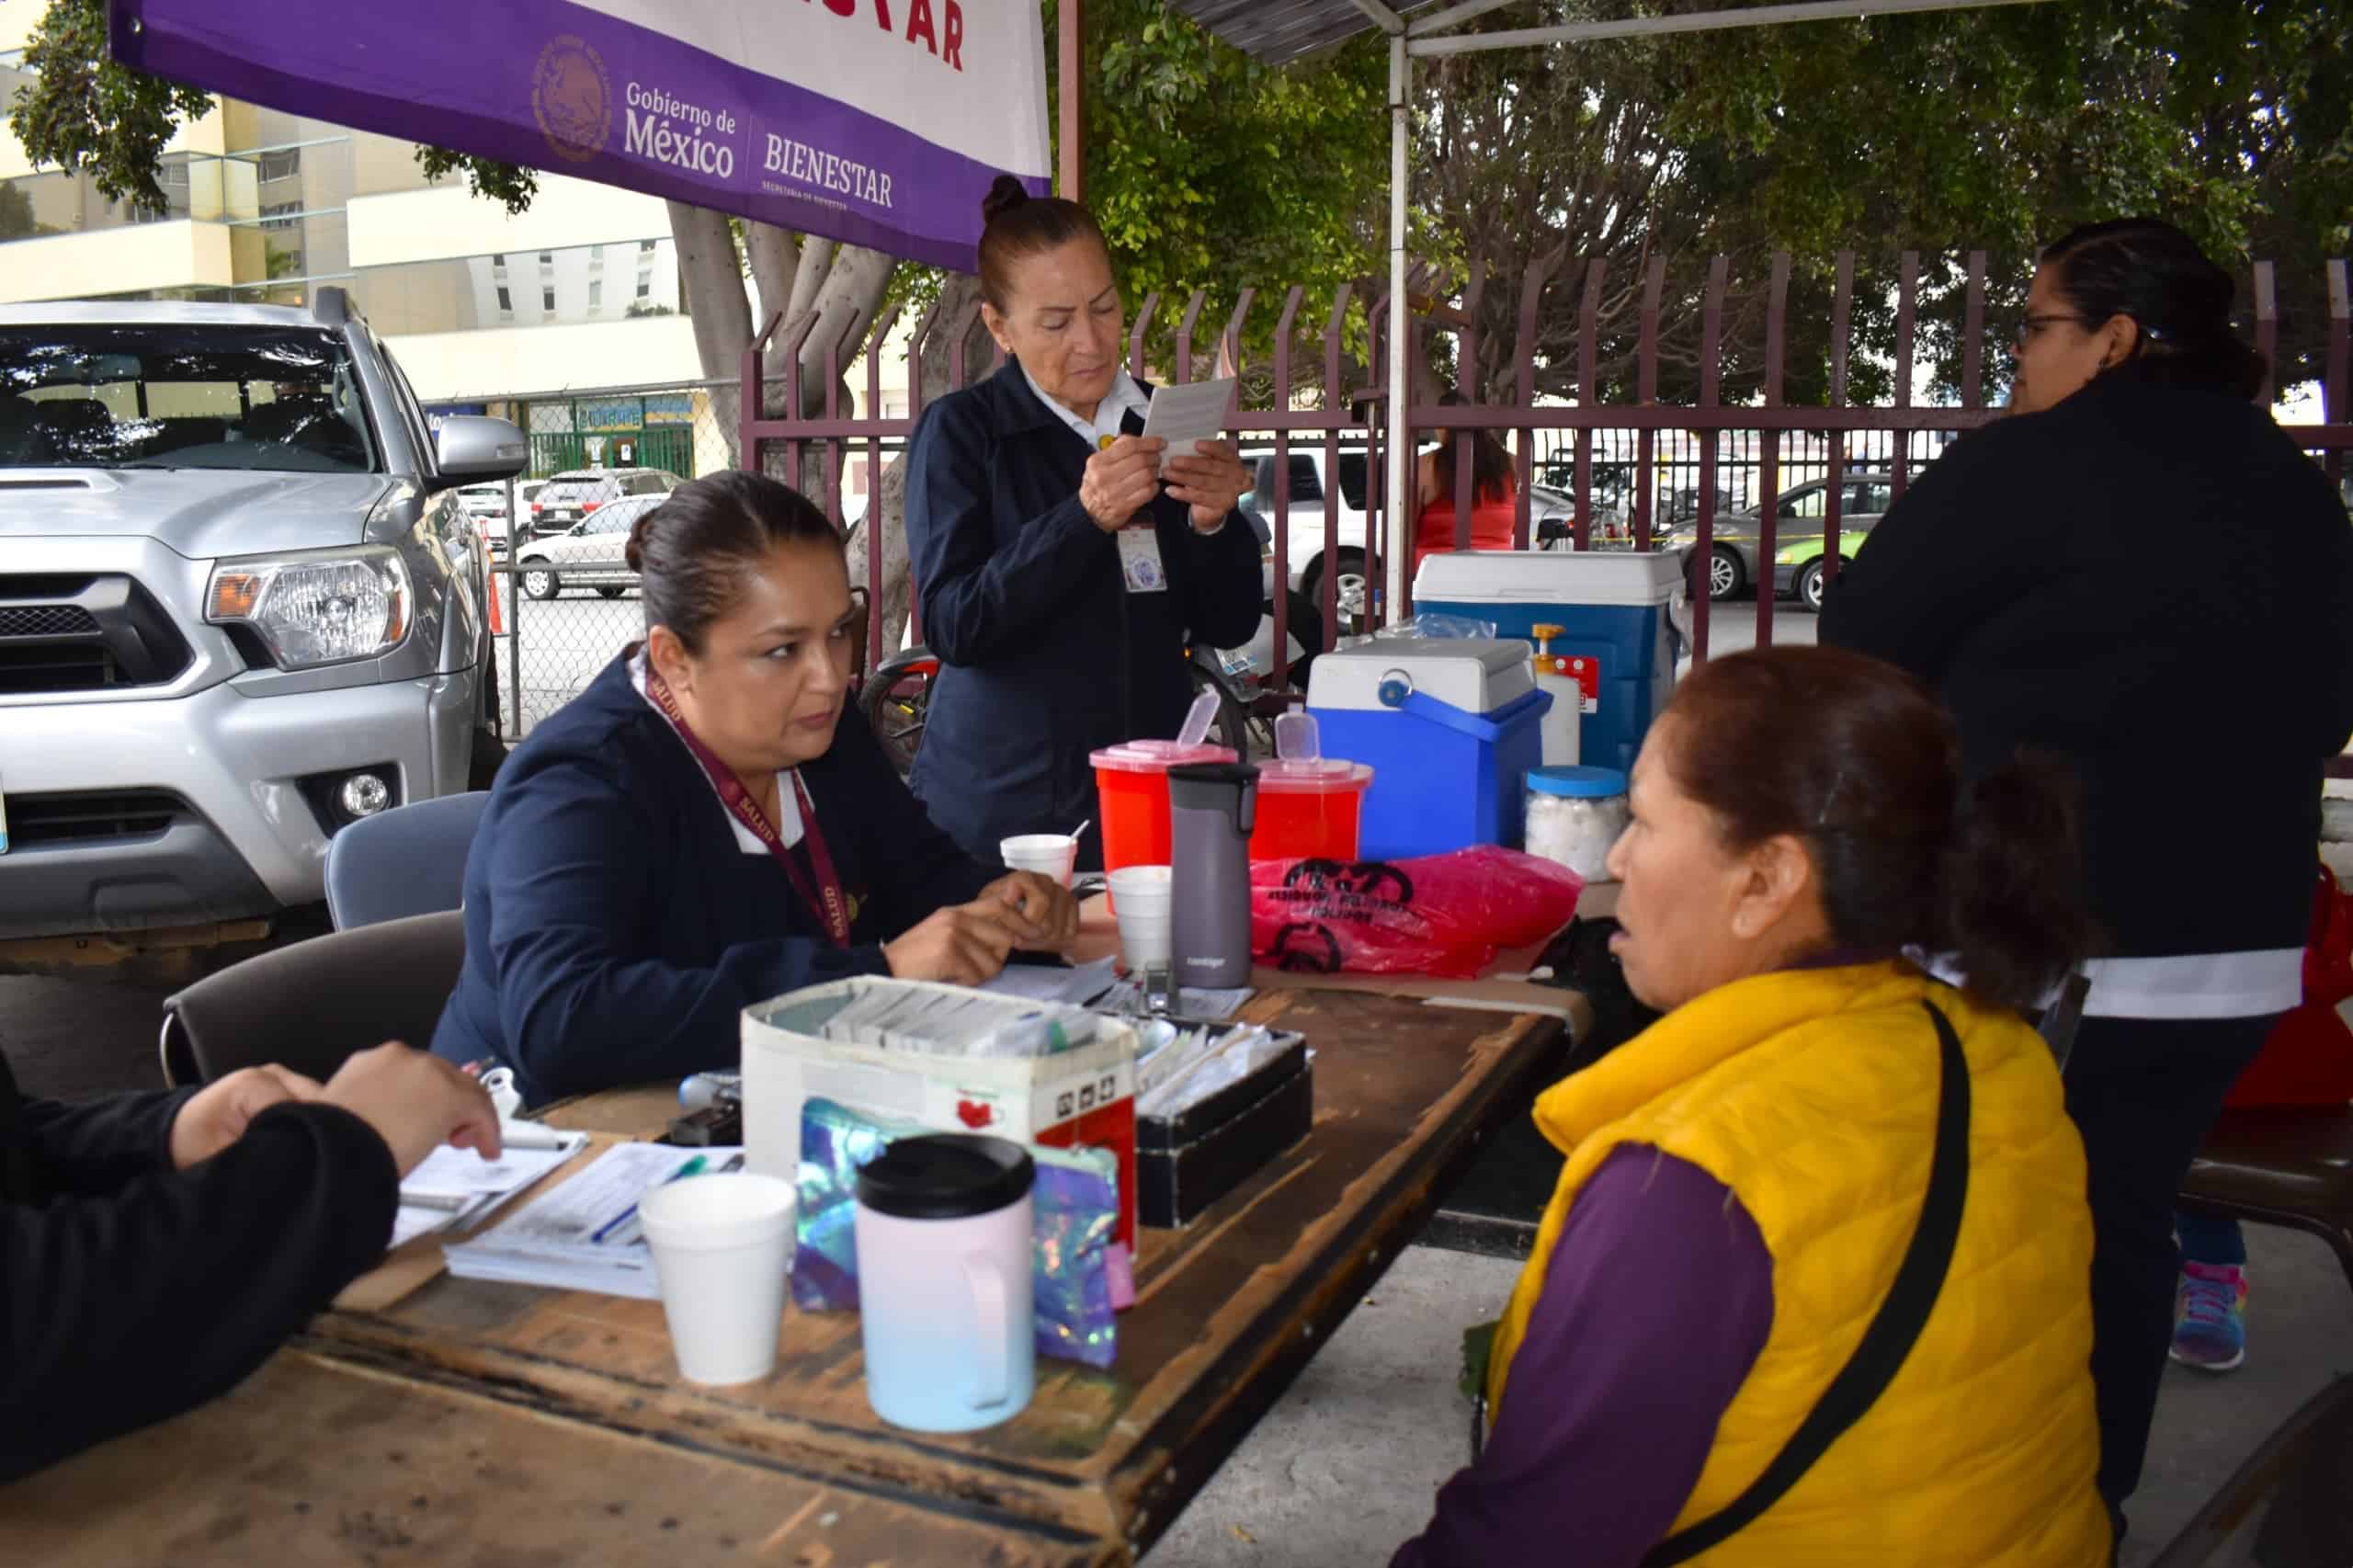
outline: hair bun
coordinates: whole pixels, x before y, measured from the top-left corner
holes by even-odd
[[[1002,214],[1030,200],[1029,192],[1018,177],[1009,174],[998,176],[983,199],[982,209],[984,223],[993,222]]]
[[[642,511],[632,527],[624,552],[625,564],[631,573],[642,574],[644,558],[652,531],[652,526],[666,508],[664,505],[657,504]]]

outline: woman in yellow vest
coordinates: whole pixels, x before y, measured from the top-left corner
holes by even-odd
[[[1956,730],[1922,687],[1891,665],[1828,648],[1791,647],[1717,659],[1688,678],[1651,732],[1633,774],[1633,824],[1610,858],[1621,888],[1616,949],[1634,994],[1667,1015],[1639,1037],[1539,1098],[1537,1123],[1568,1158],[1529,1262],[1495,1337],[1486,1386],[1494,1421],[1481,1459],[1441,1489],[1431,1527],[1397,1554],[1396,1568],[1526,1562],[1614,1568],[1669,1563],[2097,1568],[2110,1557],[2111,1522],[2097,1490],[2086,1166],[2051,1051],[2021,1014],[2079,960],[2087,938],[2063,797],[2022,767],[1961,786]],[[1907,948],[1956,954],[1972,981],[1965,994],[1932,980],[1901,956]]]

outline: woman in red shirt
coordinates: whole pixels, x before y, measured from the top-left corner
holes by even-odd
[[[1413,564],[1416,574],[1427,555],[1455,549],[1457,464],[1463,437],[1468,437],[1472,455],[1473,473],[1471,549],[1506,551],[1514,548],[1517,488],[1510,454],[1490,431],[1448,430],[1435,449],[1421,456],[1417,464],[1418,505]],[[1440,406],[1460,406],[1464,402],[1459,392],[1449,391],[1440,400]]]

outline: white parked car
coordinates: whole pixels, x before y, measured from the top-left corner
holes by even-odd
[[[607,598],[616,598],[638,583],[638,575],[628,569],[625,557],[627,542],[638,518],[666,498],[665,494],[627,497],[603,505],[565,532],[540,537],[521,546],[515,560],[524,592],[536,600],[553,600],[567,586],[595,588]]]
[[[465,513],[484,542],[493,561],[502,561],[507,556],[510,527],[506,490],[504,484],[479,484],[462,487],[458,493],[458,498]]]

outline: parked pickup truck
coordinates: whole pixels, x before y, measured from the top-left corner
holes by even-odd
[[[350,823],[409,801],[465,790],[500,759],[485,546],[457,493],[462,484],[514,475],[528,459],[525,438],[507,420],[450,416],[435,440],[407,381],[341,289],[321,288],[312,308],[73,302],[0,307],[0,971],[10,968],[8,943],[96,933],[201,945],[204,933],[319,901],[329,838]]]

